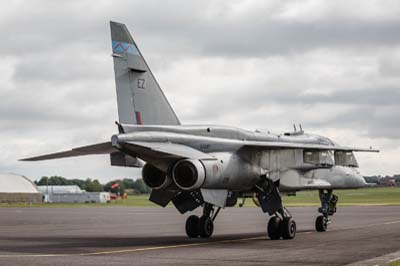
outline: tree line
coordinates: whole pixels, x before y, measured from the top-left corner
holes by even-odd
[[[396,174],[392,176],[383,176],[379,175],[369,176],[364,176],[364,180],[365,179],[367,183],[372,183],[381,184],[383,180],[388,179],[393,179],[397,185],[398,186],[400,186],[400,174]]]
[[[122,194],[128,192],[139,194],[146,194],[151,192],[151,189],[144,183],[142,179],[137,179],[135,180],[126,178],[124,179],[119,179],[111,181],[105,184],[102,184],[96,179],[93,180],[89,178],[85,180],[79,179],[67,179],[61,176],[52,176],[50,177],[44,176],[39,180],[34,183],[39,186],[43,186],[50,185],[48,186],[67,185],[77,185],[79,188],[88,192],[101,192],[103,191]]]

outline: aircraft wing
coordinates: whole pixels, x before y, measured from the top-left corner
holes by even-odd
[[[132,152],[136,153],[139,157],[143,156],[150,157],[162,159],[178,159],[182,158],[203,159],[216,159],[208,154],[202,152],[198,150],[185,145],[177,144],[169,142],[138,142],[129,141],[124,143],[124,147]]]
[[[112,142],[102,142],[104,143],[100,143],[81,147],[71,149],[71,150],[55,153],[49,154],[33,157],[21,159],[20,161],[37,161],[63,158],[81,156],[86,155],[90,155],[109,154],[118,150],[113,147],[111,143]]]
[[[379,150],[371,148],[361,148],[341,146],[334,146],[315,144],[299,143],[285,142],[251,141],[245,141],[243,142],[244,146],[253,147],[264,147],[267,149],[305,149],[326,150],[345,151],[364,152],[379,152]]]
[[[368,148],[364,148],[350,147],[344,147],[339,146],[335,147],[335,150],[341,151],[345,151],[362,152],[381,152],[377,149],[373,149],[372,147]]]
[[[182,158],[205,159],[215,159],[214,157],[188,146],[166,142],[126,142],[121,150],[126,149],[140,157],[151,157],[161,159],[177,159]],[[87,146],[75,148],[71,150],[22,159],[20,161],[38,161],[71,157],[87,155],[93,155],[108,154],[119,151],[119,150],[112,146],[111,141]]]
[[[137,154],[138,157],[150,157],[162,159],[177,159],[182,158],[205,159],[216,159],[208,154],[188,146],[169,142],[157,142],[129,141],[123,144],[123,148],[127,149],[132,153]],[[282,142],[245,141],[241,141],[235,144],[250,147],[259,147],[267,149],[305,149],[328,150],[350,151],[361,152],[379,152],[379,150],[369,148],[369,149],[338,146],[332,146],[313,144]],[[114,147],[110,141],[76,148],[70,150],[33,157],[21,159],[21,161],[37,161],[89,155],[93,155],[108,154],[119,151],[119,150]]]

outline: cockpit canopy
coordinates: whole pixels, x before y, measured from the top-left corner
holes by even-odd
[[[359,167],[358,163],[353,153],[354,152],[346,151],[335,151],[335,164],[338,165],[352,167]]]
[[[330,166],[337,165],[351,167],[358,167],[358,164],[354,155],[352,151],[334,151],[309,150],[304,150],[303,155],[303,162],[306,164],[311,164],[321,166]]]
[[[304,163],[316,165],[334,166],[334,160],[333,153],[330,151],[310,150],[304,150],[303,155],[303,159]]]

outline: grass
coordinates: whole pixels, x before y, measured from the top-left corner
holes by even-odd
[[[388,264],[388,266],[400,266],[400,260],[395,260],[397,261],[393,261]]]
[[[109,203],[30,203],[10,203],[12,204],[2,203],[0,204],[0,208],[9,207],[38,207],[49,208],[72,207],[76,207],[80,208],[91,207],[153,207],[158,206],[148,200],[149,195],[132,195],[127,197],[129,198],[124,200],[121,199],[113,201]]]
[[[343,190],[339,190],[333,191],[339,198],[338,206],[349,206],[372,205],[400,205],[400,187],[384,187],[382,188],[369,188],[361,189]],[[319,199],[318,192],[314,191],[304,191],[297,193],[296,197],[284,197],[284,201],[286,205],[291,206],[319,206]]]
[[[339,196],[338,206],[351,206],[374,205],[400,205],[400,187],[386,187],[384,188],[369,188],[353,190],[336,190],[334,193]],[[125,200],[118,200],[107,204],[97,203],[44,203],[26,204],[22,203],[14,204],[0,204],[0,208],[3,207],[42,207],[46,208],[59,207],[105,207],[103,206],[112,207],[154,207],[156,205],[148,200],[148,195],[136,195],[134,196],[130,196]],[[303,192],[298,192],[296,196],[286,196],[282,198],[286,206],[290,207],[297,206],[319,206],[320,204],[317,191],[301,191]],[[247,199],[245,205],[248,207],[255,207],[255,206],[251,199]]]

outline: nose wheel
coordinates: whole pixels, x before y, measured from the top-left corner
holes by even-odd
[[[325,232],[327,229],[328,225],[330,222],[329,218],[322,215],[321,215],[316,218],[315,227],[317,232]]]
[[[331,222],[329,216],[332,216],[336,211],[336,205],[338,201],[338,197],[334,194],[333,195],[332,190],[319,190],[319,195],[321,203],[321,207],[319,209],[318,207],[318,212],[322,214],[316,218],[315,224],[315,228],[317,232],[324,232],[327,230],[328,226]]]

